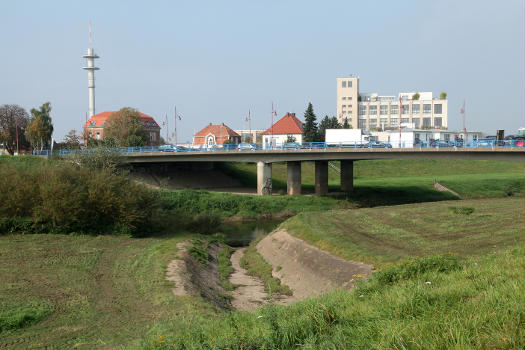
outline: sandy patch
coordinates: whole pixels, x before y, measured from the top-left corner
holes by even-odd
[[[348,261],[334,256],[290,235],[283,228],[269,235],[259,242],[257,249],[267,262],[273,266],[273,275],[278,278],[292,289],[295,298],[301,300],[340,288],[349,289],[353,287],[358,274],[365,278],[371,275],[372,266],[360,262]]]
[[[166,272],[165,279],[174,283],[174,287],[171,291],[176,295],[189,295],[195,293],[195,288],[191,282],[190,275],[186,265],[186,259],[189,258],[189,254],[187,253],[186,248],[190,243],[186,241],[177,244],[178,254],[178,258],[171,261],[168,266]]]

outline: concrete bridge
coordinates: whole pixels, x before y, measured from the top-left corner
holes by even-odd
[[[414,148],[398,149],[384,148],[376,149],[372,148],[356,149],[310,149],[276,150],[203,151],[179,152],[144,152],[123,154],[129,164],[188,162],[250,162],[257,163],[257,194],[262,195],[270,195],[272,191],[272,162],[287,162],[287,194],[301,194],[301,161],[315,161],[315,193],[321,195],[328,193],[328,161],[341,161],[341,191],[353,191],[353,162],[359,160],[390,159],[453,159],[525,161],[525,150],[521,148],[511,148],[497,147],[492,148]]]

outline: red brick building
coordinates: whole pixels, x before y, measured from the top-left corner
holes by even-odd
[[[84,133],[85,137],[89,136],[94,139],[103,140],[104,136],[104,128],[107,120],[114,112],[103,112],[97,114],[92,117],[85,123],[84,128]],[[149,135],[149,145],[159,145],[160,141],[160,127],[152,117],[143,113],[139,112],[140,117],[142,118],[144,128]]]
[[[229,140],[238,145],[241,141],[241,136],[223,123],[219,125],[214,125],[210,124],[195,134],[193,138],[193,145],[205,145],[206,147],[210,147],[214,145],[223,145],[225,141]]]

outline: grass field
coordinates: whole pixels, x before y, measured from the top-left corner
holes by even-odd
[[[175,297],[171,292],[172,284],[164,280],[165,271],[168,261],[176,255],[176,243],[188,237],[182,235],[176,238],[136,239],[120,236],[11,235],[0,236],[0,325],[4,326],[9,320],[24,319],[28,321],[20,323],[15,327],[1,327],[0,332],[0,349],[50,348],[57,349],[112,349],[146,335],[149,329],[155,321],[167,320],[198,312],[202,315],[215,313],[213,308],[199,298]],[[40,322],[30,319],[43,312]]]
[[[432,201],[453,198],[444,196],[440,198],[433,189],[433,183],[434,179],[457,192],[462,196],[468,198],[486,198],[520,194],[525,192],[524,162],[496,161],[449,160],[371,160],[354,162],[354,177],[355,191],[349,198],[367,206],[397,204],[425,201]],[[246,163],[224,163],[221,168],[227,173],[240,179],[247,186],[256,187],[256,168],[254,164]],[[274,163],[272,173],[274,190],[286,191],[286,163]],[[314,164],[310,162],[302,162],[302,186],[304,192],[313,192],[314,182]],[[339,192],[339,173],[329,166],[329,190]],[[338,162],[333,162],[334,166],[339,167]]]
[[[413,204],[387,207],[365,208],[354,210],[337,210],[297,215],[282,224],[290,233],[320,248],[348,260],[352,260],[378,264],[395,261],[407,256],[418,256],[451,252],[461,257],[465,256],[486,254],[497,248],[509,247],[525,244],[525,222],[524,218],[525,202],[522,197],[512,198],[454,201]]]

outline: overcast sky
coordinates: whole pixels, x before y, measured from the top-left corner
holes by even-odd
[[[94,31],[94,50],[100,57],[95,64],[102,69],[96,72],[96,112],[110,111],[130,106],[155,117],[159,125],[168,113],[172,129],[174,104],[183,119],[178,124],[179,141],[189,141],[194,133],[210,122],[223,122],[235,129],[248,128],[245,118],[250,108],[252,116],[252,128],[266,129],[270,124],[270,113],[272,100],[279,117],[288,112],[295,112],[302,119],[309,101],[318,117],[336,114],[336,77],[357,74],[360,78],[360,91],[394,96],[401,91],[431,91],[437,96],[442,90],[449,94],[449,129],[461,129],[460,107],[466,99],[467,129],[495,134],[495,130],[502,128],[509,134],[524,126],[525,88],[525,2],[519,0],[485,1],[476,0],[404,1],[95,1],[0,1],[0,104],[18,104],[28,110],[50,100],[55,129],[54,138],[60,141],[70,129],[81,129],[88,107],[87,72],[80,68],[86,64],[82,57],[88,46],[88,21],[92,20]]]

